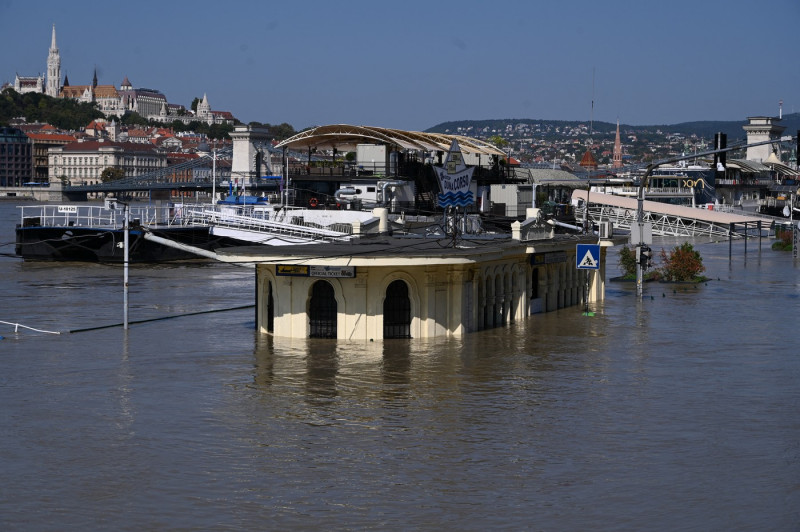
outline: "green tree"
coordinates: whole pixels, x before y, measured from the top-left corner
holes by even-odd
[[[120,119],[120,123],[124,125],[134,125],[147,126],[151,123],[138,113],[134,111],[126,111],[124,115]]]
[[[634,278],[636,275],[636,256],[635,249],[628,246],[629,245],[624,245],[620,250],[618,258],[618,264],[625,278]]]
[[[101,173],[100,177],[102,182],[105,183],[117,180],[123,178],[125,174],[123,169],[114,167],[106,167]]]
[[[494,135],[490,137],[489,136],[488,141],[493,144],[499,149],[502,150],[509,145],[509,141],[499,135]]]
[[[229,133],[233,131],[234,127],[233,125],[223,124],[213,124],[208,127],[207,133],[210,138],[215,139],[223,139],[228,137]]]
[[[190,109],[196,113],[199,102],[200,104],[200,99],[197,97],[196,97],[192,100]]]
[[[793,251],[793,232],[791,229],[787,230],[776,229],[776,235],[779,240],[773,243],[771,247],[773,250],[786,251]]]
[[[89,103],[81,103],[71,99],[54,98],[38,93],[27,93],[22,95],[9,88],[4,90],[0,99],[0,124],[8,125],[13,118],[24,117],[29,122],[39,122],[48,123],[58,128],[68,130],[76,130],[85,126],[93,120],[99,118],[103,118],[104,114]]]
[[[261,123],[256,121],[252,121],[247,124],[253,127],[264,128],[268,130],[270,134],[274,139],[279,141],[284,140],[296,134],[295,130],[289,123],[283,123],[278,125],[274,125],[267,123]]]
[[[666,281],[685,282],[702,280],[701,273],[705,271],[701,256],[693,247],[690,243],[685,242],[679,246],[676,246],[668,255],[662,247],[661,256],[663,265],[660,271],[662,278]]]

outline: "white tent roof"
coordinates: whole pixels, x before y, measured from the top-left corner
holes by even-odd
[[[315,127],[297,134],[279,143],[276,148],[300,149],[313,147],[319,149],[335,149],[339,151],[355,151],[357,144],[384,144],[410,150],[435,151],[448,151],[454,139],[457,140],[462,152],[486,155],[496,155],[502,157],[506,154],[491,144],[478,139],[463,136],[418,132],[368,126],[358,126],[340,124]]]

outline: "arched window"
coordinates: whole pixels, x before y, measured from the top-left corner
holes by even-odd
[[[309,336],[313,338],[337,338],[337,303],[335,299],[334,290],[330,283],[326,281],[318,281],[313,285],[309,308],[310,326],[310,332]]]
[[[411,308],[407,284],[401,280],[394,280],[387,288],[383,311],[383,338],[410,338],[411,312]]]

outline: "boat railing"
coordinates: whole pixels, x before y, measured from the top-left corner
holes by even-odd
[[[182,215],[187,224],[204,225],[212,225],[246,231],[281,235],[312,240],[326,240],[339,239],[349,236],[352,231],[348,232],[307,225],[294,220],[289,222],[275,220],[272,216],[274,213],[267,209],[249,208],[245,207],[237,208],[229,208],[205,205],[185,207]],[[342,229],[341,225],[335,229]]]
[[[125,214],[123,209],[109,209],[104,206],[94,205],[71,205],[49,205],[19,206],[21,217],[21,227],[32,226],[63,227],[75,226],[80,227],[112,229],[123,229]],[[132,225],[161,226],[184,225],[187,221],[181,217],[182,207],[174,205],[154,206],[129,206],[129,217]]]
[[[680,197],[690,197],[694,194],[693,189],[685,187],[649,187],[645,192],[645,196]],[[634,186],[599,185],[591,187],[591,192],[605,193],[609,194],[629,196],[637,196],[639,191],[638,187]]]

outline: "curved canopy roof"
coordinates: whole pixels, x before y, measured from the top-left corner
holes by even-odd
[[[506,154],[491,144],[478,139],[462,136],[408,131],[368,126],[358,126],[340,124],[315,127],[297,134],[279,143],[276,148],[300,149],[304,148],[333,149],[340,151],[355,151],[357,144],[383,144],[403,149],[429,151],[449,151],[453,139],[457,140],[462,152],[475,154],[505,156]]]
[[[783,175],[796,176],[800,175],[799,172],[784,164],[778,161],[777,158],[772,156],[763,162],[739,159],[729,159],[726,164],[732,168],[737,168],[746,173],[754,173],[767,172],[771,170],[775,171]]]
[[[740,170],[745,173],[754,173],[769,172],[771,169],[760,162],[756,161],[741,159],[728,159],[726,162],[726,166]]]

